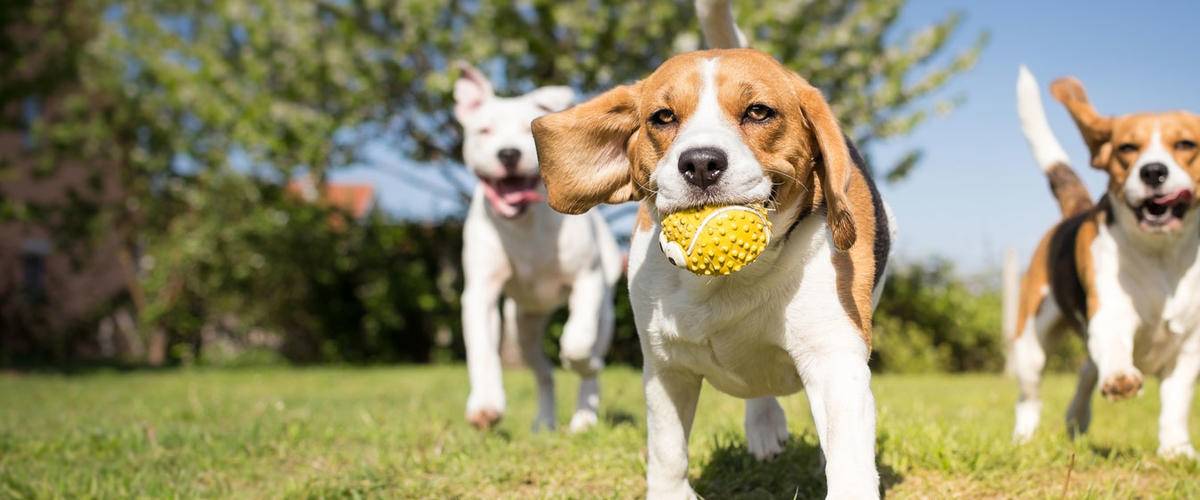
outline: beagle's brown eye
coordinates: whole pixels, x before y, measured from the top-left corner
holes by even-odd
[[[1135,144],[1131,143],[1121,143],[1117,149],[1118,153],[1122,154],[1135,153],[1139,151],[1139,147]]]
[[[1197,146],[1195,142],[1186,139],[1176,142],[1174,145],[1175,150],[1180,151],[1191,151],[1195,150]]]
[[[765,105],[759,104],[753,104],[744,111],[743,121],[759,122],[763,122],[771,118],[775,115],[775,111],[771,108]]]
[[[650,118],[650,122],[655,125],[664,126],[675,122],[676,117],[672,111],[664,108],[665,109],[660,109],[652,114]]]

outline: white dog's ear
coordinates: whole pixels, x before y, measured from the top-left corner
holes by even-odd
[[[463,61],[457,61],[456,66],[460,72],[460,76],[454,85],[455,115],[460,123],[465,122],[489,100],[494,96],[493,88],[489,80],[477,69]]]
[[[548,86],[535,89],[524,97],[529,100],[548,113],[561,111],[566,109],[572,105],[574,101],[575,93],[570,87],[562,86]]]

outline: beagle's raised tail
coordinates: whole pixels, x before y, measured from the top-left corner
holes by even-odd
[[[1047,175],[1051,190],[1059,205],[1063,218],[1067,218],[1091,208],[1093,203],[1086,187],[1071,167],[1067,154],[1056,138],[1047,120],[1041,99],[1037,81],[1028,69],[1022,65],[1019,69],[1016,89],[1017,93],[1017,109],[1023,133],[1032,151],[1038,165]]]
[[[746,48],[748,44],[747,39],[738,27],[734,18],[730,0],[695,0],[695,7],[708,48],[718,49],[723,48]]]

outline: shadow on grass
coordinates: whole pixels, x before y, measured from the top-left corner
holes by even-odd
[[[813,435],[790,436],[783,452],[771,461],[759,463],[747,450],[744,439],[734,435],[718,440],[698,479],[693,483],[697,493],[707,498],[754,499],[783,498],[790,499],[825,498],[826,490],[822,453]],[[883,495],[903,481],[903,477],[888,465],[880,463],[878,467]]]
[[[604,421],[611,427],[628,426],[636,426],[638,422],[636,417],[630,412],[620,409],[612,409],[604,412],[603,417]]]
[[[1096,455],[1108,460],[1117,459],[1127,459],[1140,456],[1144,454],[1145,450],[1141,450],[1131,446],[1116,447],[1092,443],[1088,446],[1091,452]]]

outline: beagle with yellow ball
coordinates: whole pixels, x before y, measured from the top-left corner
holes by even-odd
[[[641,208],[629,256],[629,289],[643,354],[648,436],[647,488],[650,498],[695,498],[688,482],[687,442],[703,379],[722,392],[746,399],[745,426],[749,451],[760,460],[780,454],[788,434],[784,411],[775,398],[806,389],[824,456],[829,498],[874,498],[879,496],[875,454],[875,410],[868,365],[873,307],[881,286],[893,235],[888,213],[863,164],[819,90],[763,52],[747,49],[726,49],[687,53],[670,58],[644,80],[610,90],[581,105],[534,120],[533,130],[550,206],[565,213],[582,213],[598,204],[639,200]],[[710,244],[702,259],[683,263],[678,258],[696,256],[689,248],[692,239]],[[710,218],[714,207],[734,207],[726,219]],[[740,40],[732,26],[728,40]]]

